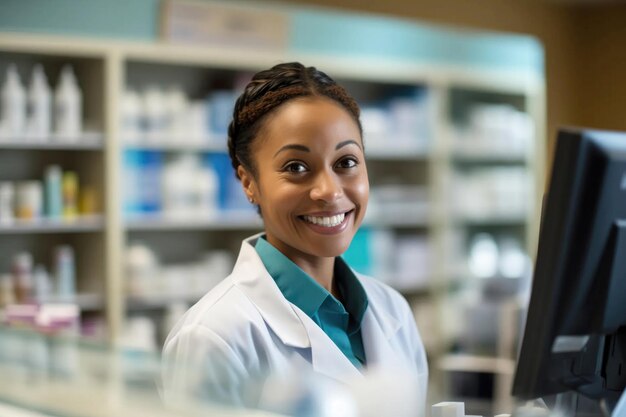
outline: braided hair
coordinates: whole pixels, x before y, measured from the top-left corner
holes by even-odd
[[[241,165],[256,178],[257,172],[251,154],[251,145],[262,126],[263,121],[269,113],[284,103],[294,98],[310,96],[326,97],[340,104],[352,117],[357,124],[361,134],[360,110],[355,100],[339,85],[329,76],[313,67],[306,67],[297,62],[276,65],[270,69],[261,71],[255,74],[235,103],[232,120],[228,129],[228,148],[232,165],[238,178],[237,168]]]

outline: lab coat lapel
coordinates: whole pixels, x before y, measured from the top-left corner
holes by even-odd
[[[285,299],[280,290],[265,268],[253,245],[260,234],[245,240],[242,244],[241,250],[232,274],[234,283],[249,299],[256,307],[265,322],[285,345],[297,348],[310,348],[310,343],[306,328],[290,303]]]
[[[392,347],[391,340],[400,328],[400,322],[395,318],[386,312],[377,308],[376,303],[370,303],[363,317],[361,325],[361,329],[367,364],[368,368],[394,368],[402,366],[401,362],[397,356],[398,354]]]
[[[233,271],[233,278],[237,287],[241,289],[257,308],[266,323],[284,344],[291,347],[301,349],[309,349],[313,369],[319,373],[339,381],[346,382],[362,376],[359,371],[315,322],[301,310],[287,301],[267,271],[253,246],[255,241],[261,234],[250,237],[243,242],[239,256]]]
[[[308,333],[311,346],[311,352],[312,364],[314,371],[336,380],[347,383],[363,376],[360,372],[322,329],[309,317],[300,309],[296,308],[296,312],[304,325]]]

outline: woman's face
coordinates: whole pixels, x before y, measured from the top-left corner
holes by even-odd
[[[268,241],[293,261],[315,257],[335,257],[346,251],[364,216],[369,194],[369,186],[362,142],[358,126],[347,111],[339,104],[327,98],[309,97],[294,99],[281,106],[267,118],[252,146],[252,152],[257,171],[255,180],[240,167],[240,173],[246,193],[260,206]]]

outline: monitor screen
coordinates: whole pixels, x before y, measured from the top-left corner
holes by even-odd
[[[543,208],[538,249],[526,325],[513,386],[513,394],[519,398],[528,399],[572,391],[614,407],[626,384],[626,133],[608,132],[591,130],[563,129],[558,134],[550,184]]]

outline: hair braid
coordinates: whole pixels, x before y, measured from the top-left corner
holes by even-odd
[[[322,96],[333,100],[345,108],[357,124],[361,134],[360,111],[355,100],[339,85],[329,76],[313,67],[305,67],[299,62],[281,64],[255,74],[235,103],[232,120],[228,128],[228,147],[232,165],[238,178],[237,168],[241,165],[251,172],[254,177],[257,173],[251,153],[251,145],[258,133],[266,116],[279,106],[294,98],[309,96]]]

